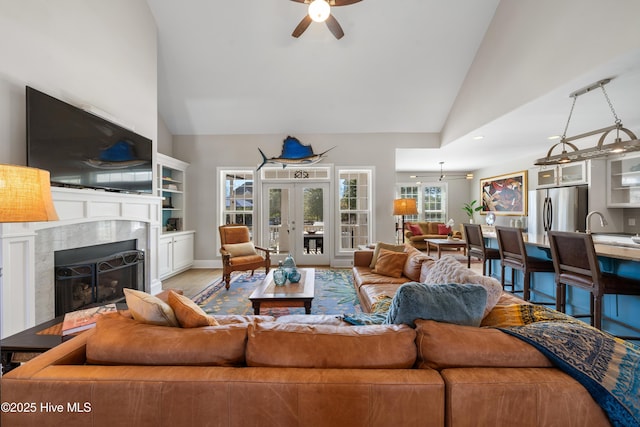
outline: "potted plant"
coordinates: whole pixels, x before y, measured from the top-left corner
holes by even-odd
[[[473,200],[469,203],[465,203],[462,208],[467,214],[469,218],[469,222],[473,224],[473,216],[474,212],[480,211],[483,207],[480,205],[475,206],[478,202],[477,200]]]

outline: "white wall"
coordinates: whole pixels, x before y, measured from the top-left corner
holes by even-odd
[[[220,166],[231,167],[251,167],[255,169],[263,161],[257,149],[261,148],[268,157],[280,156],[283,140],[288,135],[234,135],[230,136],[173,136],[173,151],[180,159],[190,163],[188,171],[187,218],[188,228],[196,230],[195,260],[205,262],[219,258],[219,250],[216,246],[216,240],[218,224],[216,214],[217,186],[216,168]],[[414,146],[421,143],[428,144],[438,135],[423,135],[423,142],[414,134],[333,134],[315,135],[294,135],[304,144],[312,144],[315,153],[319,153],[335,146],[327,155],[323,162],[339,166],[375,166],[374,190],[375,194],[374,219],[375,223],[375,240],[391,242],[395,240],[395,217],[391,214],[395,188],[395,149],[399,147]]]
[[[26,164],[25,107],[25,86],[28,85],[74,105],[89,104],[134,127],[136,132],[157,141],[157,47],[155,23],[145,0],[0,0],[0,116],[0,163]]]
[[[168,156],[173,157],[173,136],[160,115],[158,115],[158,124],[157,151]]]
[[[637,22],[640,11],[640,0],[502,0],[499,6],[454,104],[442,132],[443,144],[451,142],[568,82],[587,71],[606,63],[623,54],[640,48],[640,26]]]

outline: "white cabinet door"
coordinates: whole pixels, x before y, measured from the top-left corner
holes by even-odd
[[[193,264],[194,254],[194,234],[184,234],[186,235],[175,236],[173,240],[173,269],[174,271],[186,268]]]
[[[159,239],[158,252],[158,266],[159,276],[162,277],[170,274],[173,268],[173,239],[172,235],[167,237],[162,237]]]

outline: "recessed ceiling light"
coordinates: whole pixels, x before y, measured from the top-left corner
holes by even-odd
[[[476,140],[480,140],[484,139],[484,136],[482,135],[476,135],[478,136],[474,136],[473,139]]]
[[[551,135],[553,136],[549,136],[548,139],[551,140],[555,140],[560,138],[560,136],[558,135]]]
[[[409,177],[413,179],[413,178],[417,178],[417,175],[410,175]]]

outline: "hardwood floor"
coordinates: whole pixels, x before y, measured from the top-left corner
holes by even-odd
[[[185,296],[192,298],[214,281],[222,276],[222,269],[191,269],[162,281],[162,285],[163,289],[177,288],[183,290]]]

